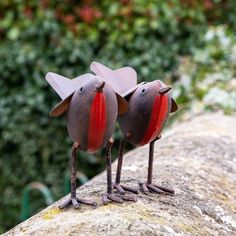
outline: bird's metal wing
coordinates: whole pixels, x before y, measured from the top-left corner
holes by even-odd
[[[65,77],[52,72],[48,72],[45,77],[47,81],[56,92],[61,98],[61,99],[65,99],[68,95],[75,91],[75,90],[71,81],[71,80]]]
[[[74,93],[73,91],[72,93],[65,98],[59,103],[50,111],[49,116],[54,117],[60,116],[61,115],[68,109],[70,102],[71,99]]]
[[[58,74],[52,72],[48,72],[46,75],[46,79],[51,86],[61,98],[62,100],[69,96],[72,93],[77,89],[84,83],[89,80],[95,77],[93,74],[89,73],[79,76],[73,79],[69,79],[65,77]]]
[[[129,97],[134,93],[136,89],[140,87],[142,85],[146,83],[147,82],[142,82],[138,84],[130,89],[131,90],[126,91],[120,95],[123,97],[124,97],[127,101]]]
[[[178,110],[178,106],[173,98],[171,98],[171,111],[170,112],[172,113],[177,111]]]
[[[124,92],[131,89],[137,85],[137,74],[135,70],[131,67],[123,67],[112,71],[117,75],[117,76],[123,85],[122,86],[123,91],[121,92]]]
[[[60,97],[63,100],[55,106],[48,115],[53,116],[59,116],[63,114],[67,109],[70,103],[71,98],[75,91],[77,89],[81,86],[87,81],[94,78],[96,76],[92,74],[85,74],[77,77],[73,79],[72,80],[65,77],[52,72],[48,72],[46,75],[46,79],[51,86],[56,92]]]
[[[92,62],[90,66],[91,71],[100,76],[104,78],[105,82],[109,83],[117,94],[122,94],[131,89],[137,85],[137,75],[134,69],[130,67],[126,67],[120,68],[116,70],[112,70],[104,65],[100,63],[96,62]]]
[[[96,76],[90,73],[85,73],[87,74],[84,74],[73,79],[71,81],[72,86],[75,90],[79,88],[86,82],[90,80],[95,78],[98,79]]]
[[[121,96],[117,93],[116,94],[118,105],[118,115],[121,115],[127,112],[128,110],[128,102]]]

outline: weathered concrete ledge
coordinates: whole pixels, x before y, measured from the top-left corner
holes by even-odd
[[[61,211],[57,208],[61,200],[9,231],[5,235],[115,235],[231,235],[236,235],[236,117],[227,117],[219,113],[200,116],[190,121],[186,121],[177,125],[168,132],[164,134],[162,139],[157,142],[154,157],[155,162],[154,167],[155,181],[169,184],[175,188],[176,196],[149,194],[148,196],[140,193],[138,203],[127,202],[121,205],[112,203],[106,206],[101,205],[100,195],[106,190],[106,178],[104,173],[94,178],[85,185],[78,189],[77,194],[82,197],[88,196],[97,200],[100,204],[96,209],[83,205],[81,210],[68,209]],[[137,181],[147,179],[148,146],[144,146],[126,154],[124,162],[123,178],[128,185],[137,185]],[[116,162],[112,168],[115,171]]]

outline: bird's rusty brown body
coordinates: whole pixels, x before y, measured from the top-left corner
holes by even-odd
[[[156,81],[151,82],[143,84],[136,89],[132,95],[128,100],[129,104],[128,112],[118,117],[118,121],[123,134],[125,135],[129,134],[128,141],[137,146],[141,146],[151,142],[160,134],[163,127],[166,121],[171,110],[171,97],[169,93],[163,94],[158,93],[160,90],[166,87],[166,85],[157,79]]]
[[[81,150],[89,152],[94,152],[102,148],[108,141],[111,136],[115,126],[117,116],[118,108],[117,99],[115,93],[109,84],[105,84],[101,91],[95,89],[99,81],[95,79],[93,79],[84,84],[74,92],[69,106],[67,112],[67,128],[70,136],[73,141],[79,143]]]
[[[77,160],[76,156],[77,148],[87,152],[96,152],[104,146],[106,150],[107,170],[107,193],[102,196],[103,203],[106,204],[111,201],[121,203],[125,200],[132,200],[136,201],[136,198],[125,198],[122,196],[113,195],[112,190],[111,154],[111,149],[113,142],[111,138],[116,123],[117,115],[122,114],[128,110],[128,104],[119,94],[115,92],[110,84],[105,82],[103,78],[92,74],[86,74],[71,80],[51,72],[46,75],[46,79],[49,83],[62,99],[62,101],[54,107],[50,113],[50,116],[59,116],[66,113],[67,121],[67,128],[70,136],[73,142],[71,160],[71,197],[62,203],[59,208],[62,209],[72,204],[75,208],[79,208],[81,203],[95,206],[96,202],[86,199],[77,198],[76,193],[76,180]]]
[[[160,139],[162,130],[166,122],[170,112],[174,112],[177,110],[177,106],[174,100],[172,99],[169,91],[171,88],[165,85],[162,81],[157,80],[149,83],[143,83],[137,86],[132,92],[127,94],[126,98],[129,104],[129,108],[128,112],[120,116],[118,119],[123,135],[120,145],[118,160],[116,179],[114,186],[119,192],[124,194],[125,190],[137,193],[139,191],[135,188],[123,185],[120,184],[122,163],[123,161],[123,152],[124,146],[127,141],[137,146],[142,146],[149,143],[149,158],[147,182],[140,182],[139,184],[144,193],[151,191],[157,193],[164,193],[164,192],[172,194],[175,193],[173,189],[154,184],[152,183],[153,169],[154,145],[156,140]]]
[[[149,158],[147,182],[140,182],[139,184],[144,192],[152,191],[157,193],[161,193],[165,192],[173,194],[174,190],[160,185],[152,184],[153,162],[154,148],[154,144],[156,140],[160,139],[161,132],[166,122],[170,112],[175,112],[178,108],[169,91],[171,88],[167,86],[159,80],[151,82],[137,84],[137,79],[136,74],[132,73],[127,74],[126,80],[131,80],[127,83],[124,83],[124,75],[123,77],[118,73],[119,69],[115,70],[112,70],[101,64],[96,62],[93,62],[90,67],[98,75],[103,75],[103,77],[108,79],[112,76],[114,78],[109,80],[114,89],[121,91],[122,96],[126,99],[129,105],[128,112],[118,117],[118,120],[123,136],[120,143],[117,168],[116,179],[114,186],[120,194],[125,194],[125,190],[137,193],[139,191],[135,188],[123,185],[120,184],[124,147],[127,141],[137,146],[141,146],[149,143]],[[119,84],[119,78],[121,79]]]

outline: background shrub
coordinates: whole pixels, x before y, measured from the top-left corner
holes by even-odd
[[[55,199],[65,194],[65,179],[69,171],[68,167],[71,142],[68,138],[64,119],[60,118],[50,119],[48,115],[49,110],[60,100],[46,82],[44,78],[46,72],[51,71],[72,78],[88,71],[90,63],[95,59],[113,68],[129,65],[137,69],[139,81],[143,80],[150,81],[156,79],[161,79],[169,83],[176,83],[174,95],[182,108],[189,107],[192,101],[203,101],[211,106],[211,98],[215,99],[214,95],[224,92],[223,82],[234,78],[235,66],[232,52],[228,58],[228,53],[235,41],[232,34],[235,30],[236,21],[235,12],[235,4],[233,0],[223,1],[215,0],[195,1],[175,0],[167,1],[163,0],[153,1],[138,0],[132,1],[123,0],[111,2],[107,0],[101,1],[84,0],[79,2],[71,0],[63,1],[34,0],[24,1],[10,0],[3,0],[0,4],[0,129],[1,136],[0,149],[0,209],[0,232],[4,232],[20,221],[20,207],[23,187],[33,181],[41,181],[49,187]],[[104,169],[104,159],[101,152],[93,155],[80,152],[78,168],[90,178]],[[219,44],[221,39],[214,36],[209,40],[209,26],[213,27],[221,24],[227,24],[223,31],[227,38],[233,38],[229,45],[225,48]],[[218,72],[222,73],[217,83],[222,91],[214,90],[214,82],[210,82],[211,91],[209,91],[206,77],[211,74],[217,77]],[[31,199],[32,209],[44,207],[38,196]],[[216,100],[214,104],[228,111],[235,108],[235,104],[220,104]],[[120,138],[118,128],[114,135],[116,141]],[[113,151],[114,157],[117,150],[117,141]],[[236,97],[232,92],[232,101]],[[180,58],[185,58],[182,64]]]

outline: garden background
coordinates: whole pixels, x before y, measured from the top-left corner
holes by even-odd
[[[50,109],[60,100],[44,79],[46,72],[52,71],[70,78],[88,72],[90,63],[96,60],[114,69],[120,67],[128,65],[133,67],[137,71],[139,81],[149,81],[159,79],[173,86],[173,95],[179,105],[179,112],[171,118],[171,122],[214,110],[221,110],[228,114],[236,111],[236,2],[232,0],[155,0],[142,0],[96,1],[91,0],[75,1],[71,0],[59,1],[42,0],[38,1],[1,0],[0,5],[0,234],[20,222],[23,218],[21,209],[23,193],[31,182],[40,182],[46,186],[50,192],[53,200],[57,200],[68,192],[69,170],[69,157],[71,149],[71,142],[68,137],[66,129],[65,120],[61,117],[53,119],[48,116]],[[101,172],[105,167],[104,153],[100,152],[92,155],[80,152],[78,161],[79,173],[81,183]],[[28,217],[46,206],[44,198],[38,190],[33,190],[29,196]],[[114,136],[116,142],[113,151],[114,160],[121,135],[117,126]],[[134,147],[130,146],[126,150]]]

